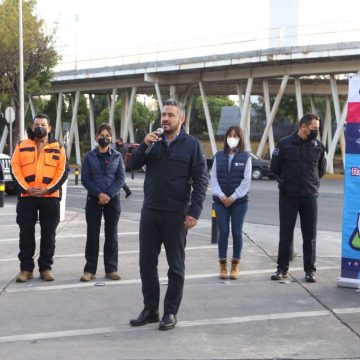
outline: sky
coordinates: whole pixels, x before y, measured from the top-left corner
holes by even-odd
[[[250,43],[263,47],[258,40],[272,36],[268,29],[276,29],[276,37],[280,39],[285,34],[285,30],[281,33],[280,27],[287,27],[286,35],[290,36],[293,31],[296,36],[300,34],[308,37],[304,41],[313,41],[314,37],[308,33],[327,33],[329,38],[334,39],[334,31],[338,31],[339,41],[350,38],[354,28],[360,28],[357,17],[360,12],[360,0],[330,1],[326,0],[183,0],[176,2],[164,0],[37,0],[37,15],[45,21],[47,32],[57,26],[57,48],[63,55],[63,68],[77,60],[80,68],[82,59],[104,59],[129,54],[139,54],[189,48],[198,48],[200,44],[210,46],[203,51],[214,51],[214,44],[230,43],[242,41],[244,45]]]

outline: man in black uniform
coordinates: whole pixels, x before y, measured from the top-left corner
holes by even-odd
[[[279,280],[288,276],[289,263],[294,231],[297,216],[299,212],[303,242],[303,262],[306,282],[316,282],[315,276],[317,209],[318,190],[320,183],[320,179],[326,172],[326,163],[324,146],[317,139],[320,125],[318,115],[307,113],[300,119],[298,131],[280,140],[272,155],[271,168],[279,182],[279,204],[280,226],[280,237],[277,262],[278,266],[276,272],[271,275],[271,280]]]
[[[132,155],[131,169],[139,169],[146,163],[146,172],[144,186],[144,201],[141,213],[139,236],[140,246],[140,272],[142,283],[142,290],[144,301],[144,309],[137,318],[130,321],[130,325],[139,326],[159,321],[159,300],[160,290],[157,266],[161,245],[164,244],[169,267],[168,274],[168,286],[164,302],[164,314],[159,326],[159,330],[168,330],[174,328],[177,321],[176,316],[182,299],[185,270],[185,247],[187,230],[196,225],[202,209],[202,205],[206,195],[208,179],[205,157],[200,142],[195,138],[185,133],[182,126],[185,120],[185,110],[182,104],[171,99],[164,102],[161,118],[161,125],[165,135],[160,136],[156,131],[145,136],[144,140]]]

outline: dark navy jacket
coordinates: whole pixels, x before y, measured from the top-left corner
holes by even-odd
[[[202,210],[202,205],[205,198],[208,184],[208,177],[205,157],[200,142],[194,137],[185,133],[183,128],[177,137],[168,145],[165,141],[163,136],[162,141],[156,142],[150,153],[146,156],[145,152],[148,146],[143,142],[132,155],[130,167],[134,170],[139,169],[146,164],[146,172],[144,186],[144,207],[166,211],[178,211],[198,219]]]
[[[227,197],[231,196],[244,178],[244,172],[247,160],[250,156],[248,152],[236,152],[231,162],[230,171],[229,170],[229,155],[223,151],[220,151],[215,154],[216,160],[216,174],[219,185],[222,191]],[[240,203],[248,201],[248,195],[243,197],[235,200],[235,203]],[[220,202],[220,198],[213,196],[214,201]]]
[[[125,174],[123,162],[121,154],[117,151],[113,149],[109,149],[109,160],[106,166],[104,166],[99,162],[101,161],[97,147],[86,154],[83,162],[81,174],[81,181],[83,185],[87,190],[90,197],[97,198],[100,193],[105,193],[112,198],[119,194],[120,190],[124,184]]]
[[[274,173],[279,179],[281,185],[279,187],[281,193],[296,197],[309,196],[318,196],[318,189],[320,185],[320,178],[325,174],[326,166],[325,152],[324,147],[319,140],[304,141],[295,133],[280,140],[273,152],[271,163],[271,168]]]

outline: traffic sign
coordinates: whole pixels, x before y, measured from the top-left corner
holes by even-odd
[[[5,111],[5,119],[6,119],[8,123],[12,123],[15,119],[15,112],[13,108],[11,107],[7,107]]]

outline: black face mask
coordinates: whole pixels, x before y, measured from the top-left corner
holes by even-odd
[[[40,127],[36,127],[33,132],[34,132],[34,136],[37,138],[44,138],[47,134],[47,130],[44,128]]]
[[[307,135],[309,140],[315,140],[318,136],[318,132],[320,131],[316,130],[310,130],[310,131],[309,135]]]
[[[98,139],[98,143],[100,147],[105,148],[110,144],[110,139],[105,137],[102,137]]]

